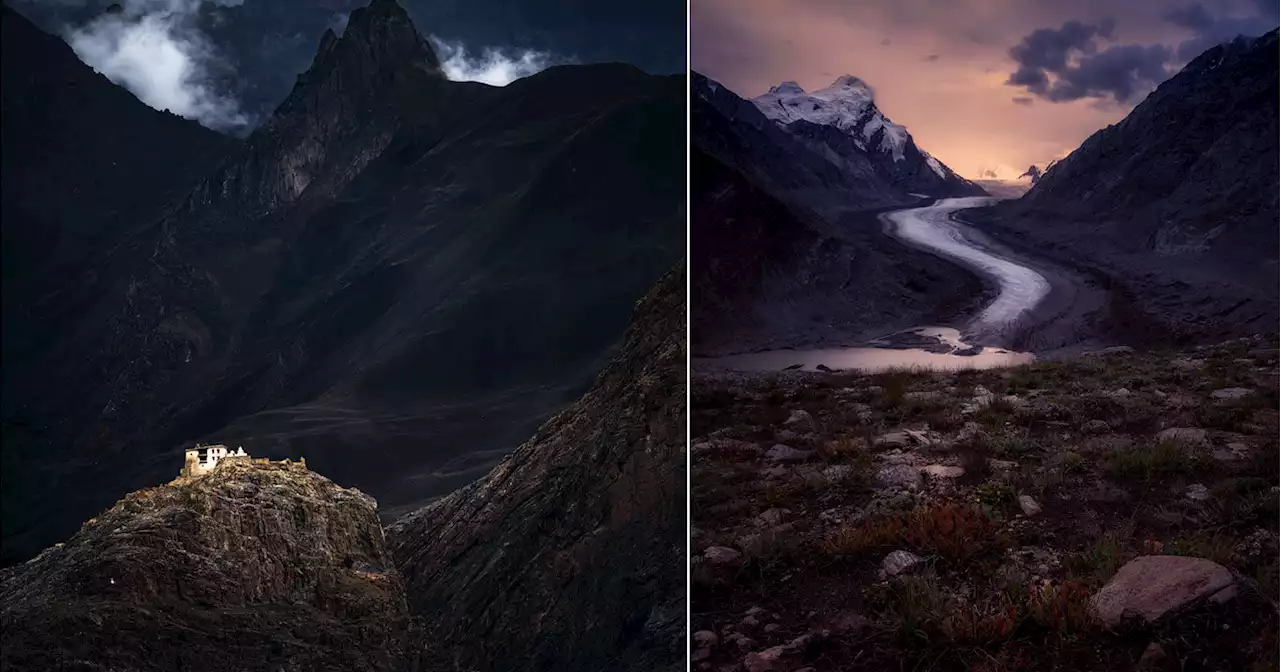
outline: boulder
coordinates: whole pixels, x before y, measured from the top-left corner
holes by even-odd
[[[924,560],[918,556],[905,550],[897,550],[890,553],[883,559],[881,569],[881,575],[884,577],[893,577],[908,571],[917,566]]]
[[[1106,627],[1114,627],[1129,618],[1136,618],[1146,623],[1154,623],[1167,615],[1206,599],[1222,602],[1231,599],[1235,593],[1235,579],[1230,570],[1207,559],[1181,556],[1152,555],[1140,557],[1124,565],[1110,581],[1091,598],[1091,610]]]
[[[719,546],[714,546],[706,549],[703,555],[710,564],[725,565],[735,563],[741,559],[742,555],[739,551],[731,548]]]

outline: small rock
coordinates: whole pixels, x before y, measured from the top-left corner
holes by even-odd
[[[924,431],[908,429],[903,430],[912,441],[921,446],[929,446],[936,442],[934,438],[930,436]]]
[[[778,632],[782,627],[775,623],[771,623],[764,626],[763,631],[768,634],[773,634]]]
[[[744,615],[751,616],[763,613],[765,610],[761,607],[757,606],[753,606],[748,609],[744,612]]]
[[[1234,586],[1235,579],[1229,569],[1209,560],[1191,557],[1158,555],[1140,557],[1125,564],[1109,582],[1091,598],[1091,608],[1104,625],[1112,628],[1131,616],[1152,624],[1168,614],[1202,599],[1218,596],[1221,602],[1234,596],[1225,590]]]
[[[1019,495],[1018,500],[1019,506],[1025,515],[1032,517],[1039,515],[1043,509],[1035,499],[1029,495]]]
[[[878,436],[874,441],[874,445],[878,446],[901,447],[908,447],[911,443],[911,438],[905,431],[897,431]]]
[[[756,628],[759,624],[759,620],[753,616],[745,616],[740,622],[741,625],[748,628]]]
[[[822,470],[822,475],[829,481],[834,482],[843,480],[849,477],[853,472],[853,467],[849,465],[833,465]]]
[[[904,464],[884,466],[877,473],[877,479],[882,486],[889,488],[899,488],[911,490],[919,487],[921,476],[918,468]]]
[[[888,577],[896,576],[916,566],[923,561],[920,557],[907,551],[898,550],[892,552],[886,556],[882,562],[881,572],[883,576]]]
[[[1163,648],[1157,643],[1152,642],[1148,645],[1138,662],[1135,669],[1136,672],[1158,672],[1169,668],[1170,661],[1169,657]]]
[[[780,465],[774,465],[774,466],[763,470],[760,472],[763,477],[768,478],[784,478],[789,475],[790,471],[786,466]]]
[[[926,466],[921,469],[921,473],[933,478],[946,479],[957,478],[963,475],[966,471],[962,468],[957,466],[948,466],[936,464]]]
[[[1157,440],[1175,442],[1190,446],[1201,446],[1208,445],[1207,433],[1206,430],[1199,428],[1170,428],[1160,431],[1156,436]]]
[[[908,392],[903,396],[904,400],[916,402],[937,400],[942,397],[941,393],[931,390],[924,391],[914,391]]]
[[[748,653],[743,662],[745,669],[749,672],[775,672],[782,670],[781,659],[787,650],[782,646],[775,646],[763,651]]]
[[[1186,496],[1193,501],[1206,501],[1210,498],[1209,490],[1204,484],[1196,483],[1188,486],[1186,490]]]
[[[784,424],[788,426],[795,425],[808,425],[812,423],[812,417],[807,411],[798,409],[792,411]]]
[[[792,512],[788,509],[775,507],[769,509],[757,516],[757,521],[764,526],[773,526],[780,525],[786,516]]]
[[[1119,398],[1123,399],[1131,395],[1131,392],[1126,388],[1120,388],[1111,392],[1110,395],[1114,398]]]
[[[741,553],[731,548],[720,546],[714,546],[706,549],[703,554],[707,561],[713,564],[722,565],[735,563],[741,559]]]
[[[788,429],[784,429],[779,431],[775,434],[775,438],[779,441],[788,441],[793,440],[799,436],[795,431]]]
[[[870,622],[865,616],[853,611],[845,611],[836,616],[831,623],[831,630],[837,633],[844,633],[849,634],[859,632],[868,626]]]
[[[765,453],[765,457],[776,462],[793,462],[807,460],[810,456],[812,451],[807,451],[799,450],[783,444],[776,444]]]
[[[1170,361],[1170,365],[1177,369],[1187,371],[1198,370],[1204,366],[1204,360],[1179,358]]]
[[[714,632],[706,630],[702,630],[693,633],[692,637],[695,643],[699,647],[713,647],[719,645],[719,638]]]
[[[1085,422],[1081,427],[1081,431],[1088,434],[1104,434],[1110,432],[1111,428],[1107,422],[1102,420],[1095,419]]]
[[[1233,387],[1231,388],[1225,388],[1216,390],[1211,393],[1211,398],[1215,400],[1234,400],[1243,398],[1253,394],[1253,390],[1247,388]]]
[[[711,657],[712,653],[711,649],[707,647],[698,647],[693,651],[690,658],[691,662],[697,662],[705,660]]]
[[[985,463],[991,468],[995,470],[1007,470],[1016,468],[1018,465],[1017,461],[1002,460],[994,458],[988,458]]]

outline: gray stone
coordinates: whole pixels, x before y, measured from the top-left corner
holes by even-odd
[[[749,672],[777,672],[784,669],[781,660],[786,652],[785,646],[775,646],[763,651],[748,653],[743,662],[744,668]]]
[[[1234,587],[1235,580],[1230,570],[1214,562],[1201,558],[1174,556],[1143,556],[1129,562],[1100,590],[1091,598],[1091,608],[1104,626],[1113,627],[1130,618],[1137,618],[1147,623],[1154,623],[1167,615],[1203,599],[1211,599],[1221,593],[1220,601],[1234,597],[1233,593],[1223,592]]]
[[[1156,435],[1157,440],[1175,442],[1190,446],[1204,446],[1208,445],[1207,431],[1201,428],[1169,428],[1161,431]]]
[[[792,512],[788,509],[775,507],[769,509],[757,516],[757,523],[764,526],[775,526],[781,524],[787,515]]]
[[[880,446],[903,447],[908,447],[911,443],[911,438],[905,431],[897,431],[885,434],[878,437],[874,440],[874,445]]]
[[[766,452],[765,457],[776,462],[790,462],[803,461],[809,458],[812,451],[807,451],[799,450],[783,444],[776,444]]]
[[[921,478],[919,468],[904,464],[883,466],[877,473],[877,478],[881,485],[892,488],[915,489],[919,486]]]
[[[921,473],[932,478],[945,479],[957,478],[963,475],[965,472],[963,468],[956,466],[948,466],[936,464],[926,466],[921,469]]]
[[[1086,421],[1081,427],[1081,431],[1088,434],[1104,434],[1110,432],[1111,428],[1107,422],[1099,419]]]
[[[1025,515],[1032,517],[1039,515],[1043,509],[1035,499],[1028,495],[1019,495],[1018,500],[1019,506]]]
[[[1210,498],[1209,490],[1205,485],[1198,483],[1188,485],[1186,492],[1186,496],[1193,501],[1206,501]]]
[[[923,562],[923,559],[907,551],[897,550],[890,553],[882,560],[881,573],[884,577],[893,577],[910,570]]]
[[[812,426],[812,417],[807,411],[801,410],[794,410],[783,424],[789,426],[795,425],[802,426]]]
[[[1152,642],[1148,646],[1144,651],[1137,664],[1135,670],[1137,672],[1156,672],[1164,669],[1169,665],[1170,660],[1166,652],[1158,643]]]
[[[714,632],[707,630],[702,630],[693,633],[692,637],[696,645],[700,647],[713,647],[719,644],[719,638]]]
[[[743,555],[739,552],[731,548],[719,546],[714,546],[706,549],[703,554],[707,561],[713,564],[719,565],[732,564],[738,562]]]
[[[1212,399],[1221,401],[1226,400],[1237,400],[1249,396],[1253,394],[1253,390],[1246,388],[1233,387],[1229,388],[1224,388],[1213,391],[1210,395]]]

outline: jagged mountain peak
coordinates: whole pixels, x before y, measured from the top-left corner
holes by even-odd
[[[865,95],[868,98],[873,98],[874,94],[873,90],[865,81],[858,77],[853,75],[845,74],[836,79],[825,91],[838,90],[845,90]]]
[[[774,86],[769,89],[769,93],[778,94],[802,94],[806,92],[796,81],[786,81]]]
[[[910,137],[905,128],[888,120],[875,105],[872,90],[864,80],[852,75],[843,75],[826,88],[809,93],[790,82],[774,87],[767,93],[752,100],[766,116],[782,124],[803,121],[825,126],[833,126],[850,135],[862,150],[871,147],[892,154],[894,161],[903,161]],[[879,143],[872,142],[878,135]]]

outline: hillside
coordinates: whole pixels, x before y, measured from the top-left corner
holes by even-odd
[[[1161,85],[1119,123],[1098,131],[1066,158],[1052,165],[1023,197],[965,217],[1015,242],[1102,272],[1133,299],[1135,309],[1162,326],[1147,333],[1147,341],[1197,342],[1272,330],[1280,317],[1280,194],[1275,187],[1280,177],[1280,78],[1276,56],[1280,35],[1274,31],[1256,39],[1241,38],[1206,51]]]

